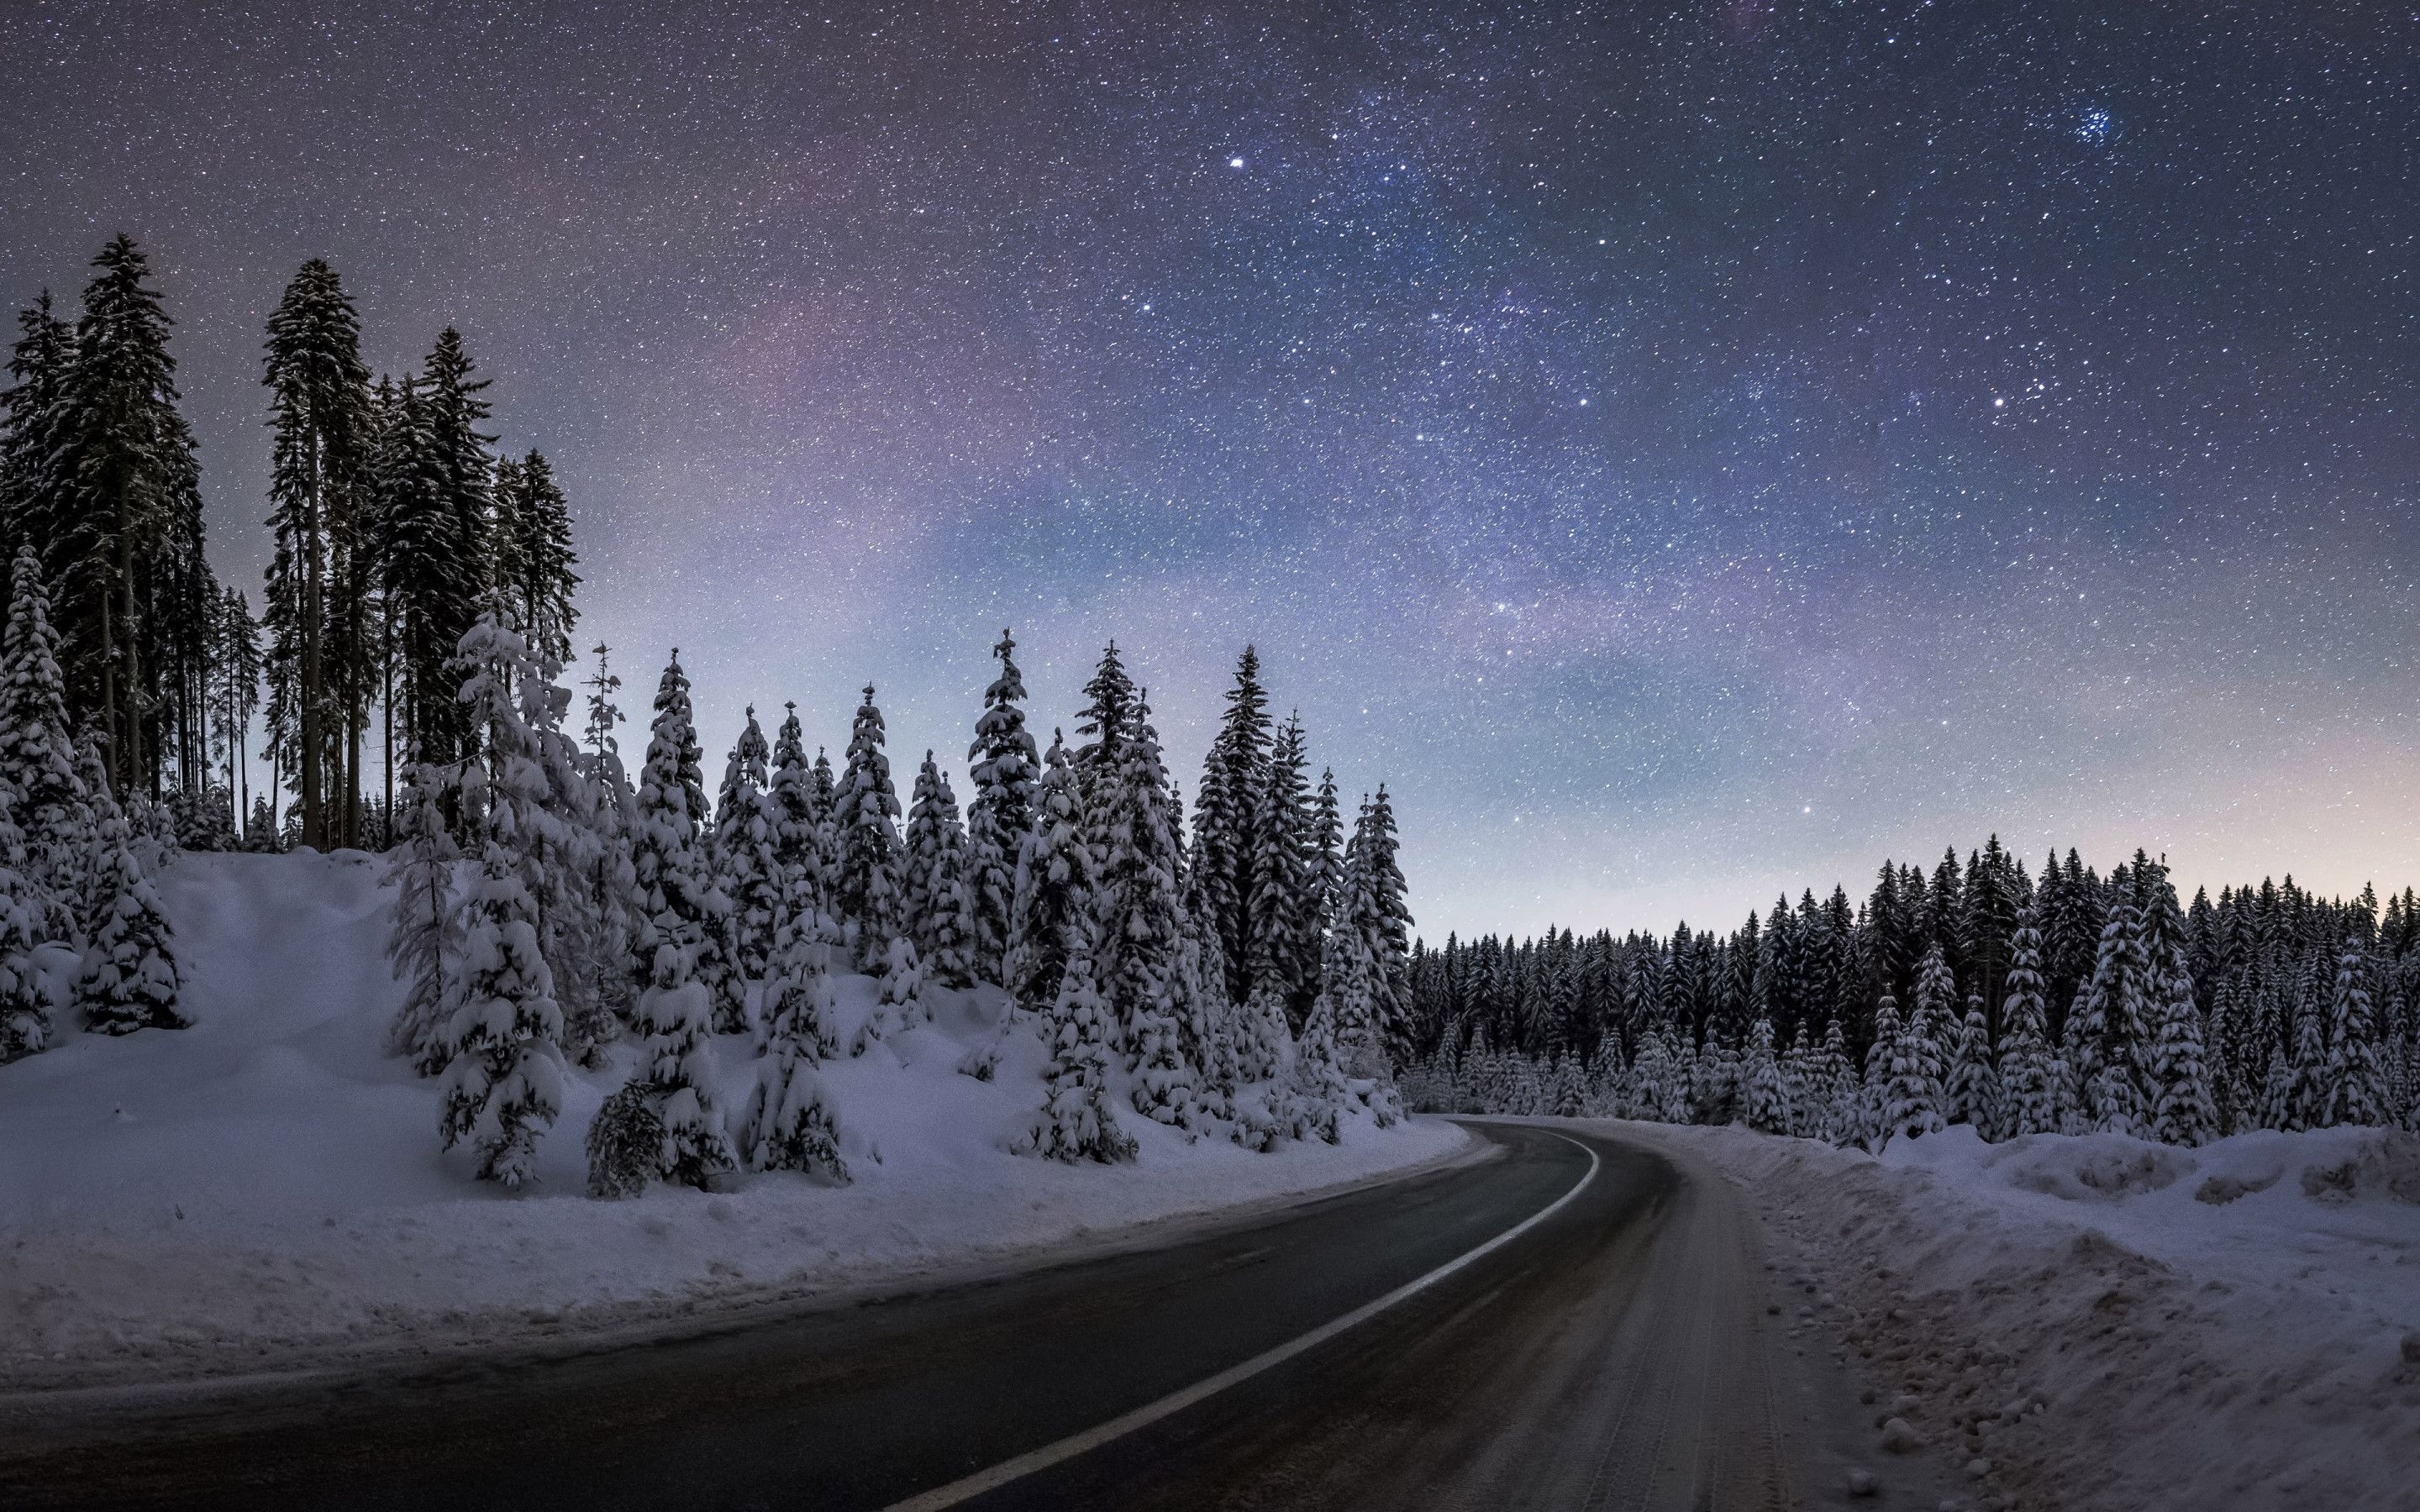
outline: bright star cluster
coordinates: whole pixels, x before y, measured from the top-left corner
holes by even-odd
[[[1592,3],[798,6],[742,0],[715,8],[55,4],[0,9],[0,298],[74,292],[90,252],[122,226],[152,249],[173,313],[222,574],[250,583],[267,559],[261,324],[295,264],[326,255],[359,298],[373,367],[400,371],[451,321],[490,378],[504,444],[547,451],[580,511],[585,640],[610,640],[637,714],[670,646],[692,668],[708,746],[789,698],[836,750],[859,686],[880,687],[898,763],[963,753],[999,627],[1016,625],[1046,732],[1112,636],[1146,680],[1188,789],[1234,653],[1256,641],[1280,710],[1297,705],[1349,796],[1389,781],[1422,932],[1731,921],[1774,895],[2000,835],[2018,849],[2166,850],[2187,884],[2287,872],[2331,891],[2414,878],[2420,462],[2420,74],[2408,24],[2336,23],[2297,8]]]

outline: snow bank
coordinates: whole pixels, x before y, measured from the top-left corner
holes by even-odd
[[[788,1173],[741,1177],[727,1194],[660,1188],[626,1203],[587,1199],[582,1139],[591,1115],[627,1072],[627,1060],[569,1078],[563,1118],[540,1143],[537,1181],[518,1197],[471,1179],[469,1154],[437,1149],[436,1085],[382,1052],[382,1034],[400,995],[380,955],[387,899],[373,857],[343,854],[186,856],[163,879],[163,895],[188,965],[194,1028],[112,1040],[75,1034],[49,1052],[0,1068],[0,1384],[24,1387],[158,1377],[633,1323],[713,1306],[813,1294],[994,1262],[1125,1226],[1363,1180],[1463,1151],[1469,1139],[1454,1126],[1420,1119],[1384,1133],[1349,1119],[1340,1146],[1295,1145],[1268,1156],[1128,1118],[1142,1151],[1132,1165],[1078,1168],[1010,1155],[1001,1147],[1039,1101],[1040,1043],[1016,1035],[992,1083],[955,1073],[966,1047],[990,1036],[1001,1004],[996,994],[933,993],[939,1022],[830,1070],[854,1183],[831,1188]],[[752,1065],[750,1041],[733,1036],[715,1047],[726,1108],[737,1106]],[[871,1006],[871,980],[839,980],[845,1019]]]
[[[1988,1146],[1964,1128],[1892,1145],[1882,1158],[1737,1130],[1620,1124],[1622,1133],[1699,1151],[1760,1196],[1776,1237],[1828,1283],[1829,1321],[1908,1392],[1889,1408],[1989,1468],[1977,1478],[1981,1504],[2137,1512],[2159,1508],[2420,1508],[2420,1139],[2375,1129],[2249,1134],[2191,1150],[2115,1136],[2036,1136]]]

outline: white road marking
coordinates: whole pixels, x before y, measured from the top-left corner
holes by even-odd
[[[1517,1239],[1574,1201],[1597,1176],[1601,1163],[1593,1149],[1559,1134],[1555,1134],[1589,1155],[1589,1169],[1573,1187],[1541,1211],[1476,1247],[1371,1302],[1295,1338],[1182,1389],[1094,1427],[948,1484],[893,1504],[884,1512],[939,1512],[1021,1478],[1063,1462],[1170,1416],[1301,1354],[1398,1304]]]

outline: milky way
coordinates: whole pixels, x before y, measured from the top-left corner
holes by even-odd
[[[693,670],[709,751],[728,747],[743,704],[797,699],[835,749],[861,683],[880,687],[897,758],[963,753],[999,627],[1017,627],[1042,722],[1067,717],[1091,658],[1113,636],[1149,683],[1181,775],[1192,775],[1234,652],[1257,641],[1280,708],[1298,707],[1348,795],[1391,784],[1422,931],[1734,919],[1780,887],[1864,878],[1885,853],[1927,860],[1995,829],[2019,851],[2165,849],[2186,884],[2289,871],[2325,890],[2415,881],[2414,380],[2420,378],[2420,25],[2406,8],[1894,4],[1838,5],[1282,7],[1176,6],[300,8],[0,7],[0,298],[80,286],[90,252],[122,226],[152,249],[171,304],[222,574],[254,583],[266,557],[259,327],[296,263],[326,255],[361,301],[373,367],[400,370],[454,321],[489,376],[505,444],[548,452],[580,512],[585,640],[613,642],[638,713],[672,644]]]

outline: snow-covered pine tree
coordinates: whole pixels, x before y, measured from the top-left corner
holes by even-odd
[[[1221,782],[1249,783],[1255,802],[1245,817],[1235,873],[1249,886],[1238,925],[1246,952],[1240,972],[1230,972],[1250,993],[1264,976],[1273,980],[1289,1014],[1304,1012],[1316,991],[1326,946],[1320,932],[1325,904],[1325,883],[1311,873],[1309,851],[1309,818],[1302,733],[1298,719],[1289,719],[1264,752],[1220,768]]]
[[[1847,1052],[1845,1038],[1838,1017],[1827,1020],[1823,1043],[1819,1055],[1824,1077],[1825,1091],[1823,1126],[1819,1136],[1838,1145],[1850,1143],[1857,1129],[1858,1082]]]
[[[654,1171],[662,1178],[703,1188],[737,1165],[716,1107],[710,1055],[711,995],[707,988],[690,975],[689,949],[679,942],[679,921],[660,914],[651,933],[657,940],[654,973],[637,1004],[635,1027],[644,1036],[628,1083],[660,1129]],[[601,1129],[591,1129],[592,1187],[598,1186],[597,1149]]]
[[[12,818],[14,794],[0,784],[0,1065],[47,1048],[52,1031],[52,1006],[31,954],[43,942],[37,891],[11,862],[24,853],[23,837]]]
[[[1211,918],[1232,973],[1224,988],[1236,1002],[1245,999],[1264,964],[1270,942],[1256,929],[1254,902],[1264,887],[1258,868],[1268,836],[1263,825],[1267,817],[1271,727],[1255,649],[1248,645],[1239,658],[1234,685],[1225,696],[1226,709],[1207,755],[1194,819]],[[1277,815],[1289,834],[1299,829],[1299,819],[1280,803]],[[1299,966],[1300,950],[1293,950],[1284,963],[1289,978]],[[1296,856],[1291,869],[1298,877],[1301,869]],[[1294,779],[1300,781],[1298,748]]]
[[[1891,1122],[1892,1098],[1890,1084],[1904,1029],[1894,995],[1885,990],[1876,1002],[1873,1036],[1867,1048],[1858,1092],[1856,1126],[1853,1142],[1873,1153],[1880,1154],[1894,1130]]]
[[[2133,868],[2135,889],[2141,903],[2137,923],[2141,938],[2147,1036],[2137,1048],[2137,1079],[2149,1103],[2146,1133],[2156,1141],[2195,1147],[2218,1137],[2217,1115],[2207,1069],[2202,1020],[2189,962],[2187,925],[2163,861],[2153,861],[2138,850]]]
[[[87,741],[80,751],[81,779],[93,812],[93,845],[81,933],[86,943],[75,994],[87,1030],[118,1036],[147,1027],[183,1028],[192,1023],[178,1004],[183,980],[168,925],[151,882],[141,867],[124,813],[114,800],[97,744]]]
[[[1933,1069],[1942,1058],[1934,1041],[1932,1026],[1940,1023],[1940,1014],[1927,1005],[1927,979],[1939,973],[1931,991],[1939,992],[1938,979],[1946,979],[1949,973],[1936,943],[1920,970],[1917,990],[1919,1008],[1901,1026],[1891,1050],[1885,1081],[1883,1122],[1885,1138],[1892,1135],[1913,1138],[1943,1129],[1941,1087]]]
[[[714,856],[720,893],[726,902],[724,955],[731,966],[721,983],[716,1013],[717,1032],[733,1032],[747,1026],[749,982],[762,982],[769,974],[784,892],[780,831],[783,814],[768,796],[768,748],[752,705],[747,708],[745,726],[728,759],[716,810]]]
[[[1199,1035],[1179,979],[1185,923],[1180,887],[1182,864],[1170,786],[1146,699],[1138,691],[1106,687],[1124,676],[1112,647],[1094,681],[1094,704],[1087,713],[1088,725],[1096,732],[1095,770],[1083,788],[1094,875],[1093,895],[1099,985],[1132,1071],[1131,1096],[1138,1111],[1158,1121],[1195,1131],[1206,1119],[1200,1100]]]
[[[1742,1118],[1750,1128],[1770,1134],[1793,1134],[1788,1092],[1776,1051],[1774,1028],[1770,1018],[1761,1013],[1752,1023],[1742,1068]]]
[[[72,940],[94,843],[92,807],[77,769],[77,753],[68,730],[58,639],[39,557],[30,541],[20,546],[12,565],[7,630],[0,641],[0,786],[14,795],[14,815],[26,852],[20,873],[29,888],[22,902],[36,910],[35,930],[45,939]]]
[[[1629,1106],[1623,1116],[1646,1121],[1660,1121],[1667,1101],[1666,1088],[1673,1072],[1664,1037],[1652,1029],[1642,1034],[1629,1072]]]
[[[1336,1041],[1337,1025],[1334,1008],[1325,991],[1315,1000],[1295,1044],[1288,1087],[1289,1102],[1295,1116],[1294,1137],[1300,1139],[1315,1137],[1332,1145],[1340,1140],[1340,1116],[1350,1096]],[[1538,1091],[1533,1084],[1521,1104],[1509,1110],[1525,1114],[1533,1111]]]
[[[1087,1160],[1108,1163],[1131,1159],[1136,1152],[1135,1141],[1117,1125],[1109,1090],[1109,1011],[1094,986],[1089,925],[1078,920],[1061,951],[1057,991],[1039,1025],[1049,1055],[1044,1080],[1044,1100],[1034,1125],[1018,1145],[1019,1151],[1071,1163]]]
[[[2001,1136],[2003,1090],[1993,1058],[1988,1024],[1981,996],[1971,993],[1949,1056],[1949,1073],[1945,1088],[1945,1117],[1947,1122],[1966,1122],[1985,1140],[1998,1140]]]
[[[1022,704],[1027,693],[1016,661],[1014,638],[1006,628],[992,652],[1001,670],[986,690],[969,754],[973,793],[967,815],[968,852],[965,869],[975,925],[973,973],[978,979],[1009,985],[1005,969],[1016,901],[1017,863],[1027,837],[1033,827],[1041,772],[1034,741],[1027,728]]]
[[[396,819],[399,843],[384,880],[396,893],[386,948],[394,977],[405,985],[405,997],[387,1031],[388,1050],[410,1059],[421,1075],[434,1075],[443,1070],[453,1045],[444,1031],[454,995],[453,981],[463,961],[462,922],[455,896],[455,872],[461,855],[442,806],[451,770],[414,761],[405,766]]]
[[[2139,1135],[2148,1132],[2151,1108],[2136,1072],[2141,1048],[2149,1037],[2147,1006],[2149,964],[2144,958],[2138,910],[2129,891],[2118,891],[2102,933],[2092,974],[2067,1028],[2067,1053],[2077,1081],[2084,1121],[2092,1131]]]
[[[2349,937],[2337,954],[2328,1013],[2324,1093],[2317,1125],[2390,1126],[2396,1121],[2389,1112],[2374,1002],[2366,981],[2366,950],[2358,935]]]
[[[2313,976],[2316,961],[2306,961],[2295,995],[2291,1026],[2293,1038],[2291,1052],[2281,1061],[2270,1126],[2288,1132],[2298,1132],[2324,1126],[2329,1094],[2328,1072],[2327,1012],[2320,1003]]]
[[[1298,1021],[1308,1016],[1308,995],[1316,991],[1325,954],[1325,934],[1332,928],[1344,884],[1343,830],[1338,793],[1332,770],[1323,769],[1304,839],[1304,893],[1315,908],[1317,924],[1304,935],[1305,957],[1295,995],[1289,1003],[1289,1011]]]
[[[269,323],[264,381],[272,389],[271,528],[274,535],[267,619],[274,665],[293,680],[292,703],[297,715],[295,776],[305,844],[320,849],[356,842],[358,785],[347,795],[345,783],[359,774],[329,769],[329,758],[349,748],[358,765],[358,736],[366,716],[368,548],[363,529],[372,415],[368,374],[359,355],[359,316],[331,265],[313,257],[292,278]]]
[[[2002,1088],[2002,1133],[2007,1138],[2058,1132],[2060,1117],[2047,1029],[2041,965],[2041,938],[2038,910],[2029,904],[2020,916],[2008,950],[2007,995],[2001,1013],[2002,1036],[1997,1067]]]
[[[960,825],[956,801],[930,749],[926,750],[914,788],[904,842],[902,915],[928,978],[940,986],[963,989],[972,981],[975,919],[965,875],[966,836]]]
[[[698,962],[710,954],[719,964],[721,926],[700,838],[706,814],[700,749],[695,737],[689,683],[675,649],[659,682],[646,756],[640,774],[631,842],[633,875],[646,927],[633,942],[646,991],[654,990],[663,972],[660,946],[668,941],[680,948],[679,982],[685,986],[698,980]],[[703,987],[711,1013],[713,992],[710,983]]]
[[[835,822],[840,846],[835,902],[856,967],[869,973],[883,969],[892,957],[890,943],[899,931],[901,841],[897,824],[901,811],[884,747],[885,723],[869,683],[854,719],[845,765],[835,800]]]
[[[1370,968],[1372,1024],[1379,1047],[1389,1058],[1407,1053],[1409,1046],[1410,1009],[1407,983],[1410,916],[1405,902],[1405,881],[1399,866],[1395,822],[1387,788],[1382,782],[1356,823],[1345,880],[1345,903],[1334,911],[1337,918],[1362,936]]]
[[[862,1056],[874,1043],[892,1041],[900,1033],[933,1017],[923,997],[923,969],[912,940],[904,933],[894,933],[874,972],[878,983],[876,1008],[861,1024],[850,1044],[851,1057]]]
[[[804,754],[802,731],[795,702],[784,704],[785,716],[775,740],[769,798],[775,824],[777,859],[783,897],[798,889],[820,910],[826,910],[829,902],[826,878],[821,872],[822,848],[819,834],[825,816],[818,797],[814,769]]]
[[[516,1188],[530,1176],[535,1140],[561,1112],[563,1021],[554,997],[554,976],[540,948],[540,913],[529,882],[561,849],[559,818],[548,810],[546,780],[535,733],[525,720],[515,691],[536,681],[535,664],[521,637],[488,612],[466,634],[456,662],[479,758],[462,764],[455,789],[463,824],[475,835],[477,867],[465,899],[461,965],[454,975],[445,1034],[450,1049],[441,1088],[440,1128],[445,1149],[466,1141],[477,1151],[477,1176]]]
[[[818,1067],[839,1050],[830,967],[837,928],[817,905],[803,872],[793,872],[785,884],[772,974],[766,984],[758,1031],[756,1074],[746,1106],[741,1111],[737,1143],[752,1170],[792,1169],[846,1181],[849,1174],[839,1150],[836,1116]]]
[[[1056,1000],[1071,933],[1088,918],[1092,864],[1080,832],[1083,821],[1078,778],[1063,737],[1055,732],[1037,791],[1034,825],[1028,833],[1019,856],[1008,962],[1009,991],[1020,1006],[1038,1011]]]

